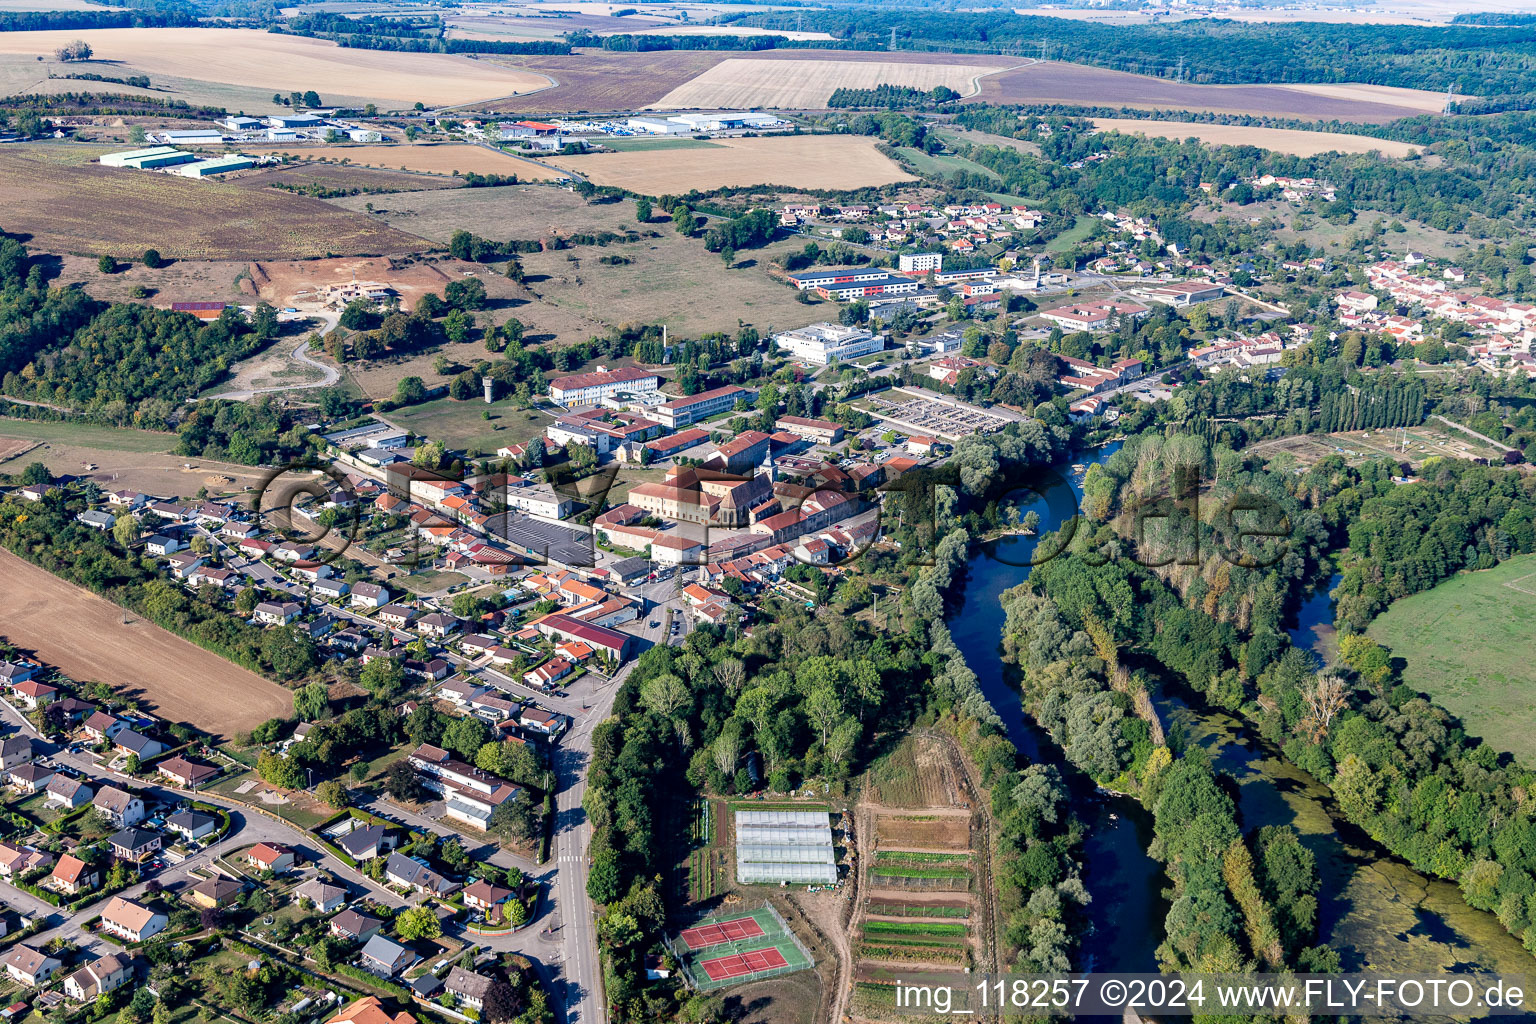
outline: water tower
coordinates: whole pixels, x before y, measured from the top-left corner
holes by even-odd
[[[489,376],[484,376],[482,380],[484,392],[484,400],[486,404],[492,404],[494,400],[495,381],[493,377]]]

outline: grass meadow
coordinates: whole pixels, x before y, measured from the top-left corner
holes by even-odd
[[[1395,657],[1406,659],[1405,682],[1432,697],[1462,719],[1469,733],[1482,737],[1497,749],[1513,753],[1529,764],[1536,758],[1536,686],[1532,686],[1531,653],[1536,635],[1536,554],[1516,557],[1486,571],[1459,575],[1428,591],[1397,601],[1369,627],[1369,635],[1390,648]]]

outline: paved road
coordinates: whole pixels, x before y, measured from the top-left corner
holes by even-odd
[[[601,992],[593,906],[586,893],[588,872],[587,851],[591,829],[582,805],[592,747],[592,729],[609,714],[617,691],[633,666],[632,661],[592,695],[591,709],[576,721],[555,752],[553,760],[558,779],[552,853],[556,868],[556,883],[550,890],[553,926],[561,935],[565,960],[563,972],[565,1024],[602,1024],[606,1019],[606,1008]]]

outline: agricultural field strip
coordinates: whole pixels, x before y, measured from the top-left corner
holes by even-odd
[[[0,33],[0,54],[45,55],[74,40],[83,39],[94,49],[96,61],[111,61],[113,70],[125,66],[153,76],[165,76],[273,91],[273,83],[299,83],[328,97],[374,98],[404,107],[419,101],[432,105],[490,100],[550,87],[552,81],[545,75],[449,54],[425,54],[343,48],[331,41],[255,30],[181,27],[24,31]]]
[[[823,107],[837,88],[870,89],[882,84],[901,85],[927,90],[943,85],[966,97],[979,93],[981,78],[1006,70],[1000,67],[964,63],[962,59],[929,63],[816,60],[799,61],[793,71],[775,66],[775,62],[742,57],[727,58],[667,94],[647,109],[669,110],[680,109],[743,108],[792,109]]]
[[[688,150],[684,159],[664,150],[646,150],[549,158],[550,164],[580,173],[596,184],[613,185],[648,195],[681,194],[693,190],[762,185],[809,189],[851,189],[877,186],[910,180],[912,176],[876,149],[876,139],[846,135],[716,139],[717,148]]]
[[[1172,139],[1196,138],[1210,145],[1252,146],[1290,155],[1309,157],[1332,151],[1355,154],[1377,152],[1390,157],[1405,157],[1421,148],[1406,142],[1378,139],[1371,136],[1278,128],[1132,119],[1094,118],[1093,122],[1099,130]]]

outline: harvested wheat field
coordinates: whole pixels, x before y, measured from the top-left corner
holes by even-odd
[[[400,254],[428,248],[424,240],[317,200],[268,189],[251,189],[230,181],[193,180],[174,175],[85,164],[100,149],[59,144],[20,144],[0,147],[0,208],[6,209],[4,229],[23,236],[37,248],[55,252],[137,259],[150,246],[169,258],[197,260],[299,259],[334,254]]]
[[[1247,126],[1237,126],[1192,122],[1094,118],[1094,125],[1102,130],[1156,137],[1178,139],[1194,138],[1211,145],[1253,146],[1285,154],[1309,157],[1328,152],[1355,153],[1379,152],[1385,156],[1404,157],[1420,148],[1408,143],[1359,135]]]
[[[102,681],[140,696],[164,718],[190,723],[215,735],[227,737],[274,717],[291,714],[291,693],[285,688],[226,661],[129,612],[126,617],[122,608],[71,584],[6,551],[0,549],[0,573],[10,585],[0,589],[0,635],[78,681]]]
[[[870,61],[804,60],[786,68],[782,62],[745,58],[729,58],[672,90],[650,107],[654,109],[772,108],[783,109],[822,108],[837,88],[873,88],[884,83],[928,90],[943,84],[965,97],[978,93],[981,77],[999,72],[999,68],[981,63],[967,63],[958,58],[947,63],[929,63]]]
[[[326,102],[375,102],[400,109],[419,101],[429,105],[460,104],[529,92],[549,86],[546,77],[456,55],[410,53],[344,48],[331,41],[245,29],[187,28],[125,28],[7,32],[0,35],[0,54],[47,55],[74,39],[83,39],[94,49],[94,60],[69,65],[72,69],[120,76],[129,69],[150,75],[263,90],[269,108],[271,94],[296,88],[317,90]]]
[[[305,160],[349,161],[355,165],[446,175],[469,172],[484,174],[514,175],[520,180],[552,180],[563,176],[556,170],[479,145],[446,143],[438,144],[360,145],[355,146],[337,145],[290,147],[280,151]]]
[[[1420,90],[1348,84],[1316,86],[1259,84],[1229,85],[1194,84],[1069,63],[1031,61],[1026,65],[981,79],[981,92],[972,101],[1007,104],[1056,103],[1232,113],[1371,123],[1380,123],[1441,108],[1445,97]]]
[[[716,139],[710,147],[679,150],[647,150],[556,158],[549,162],[575,170],[599,185],[614,185],[639,193],[656,196],[736,186],[769,185],[791,188],[842,190],[884,185],[913,178],[876,149],[875,139],[843,135]]]

